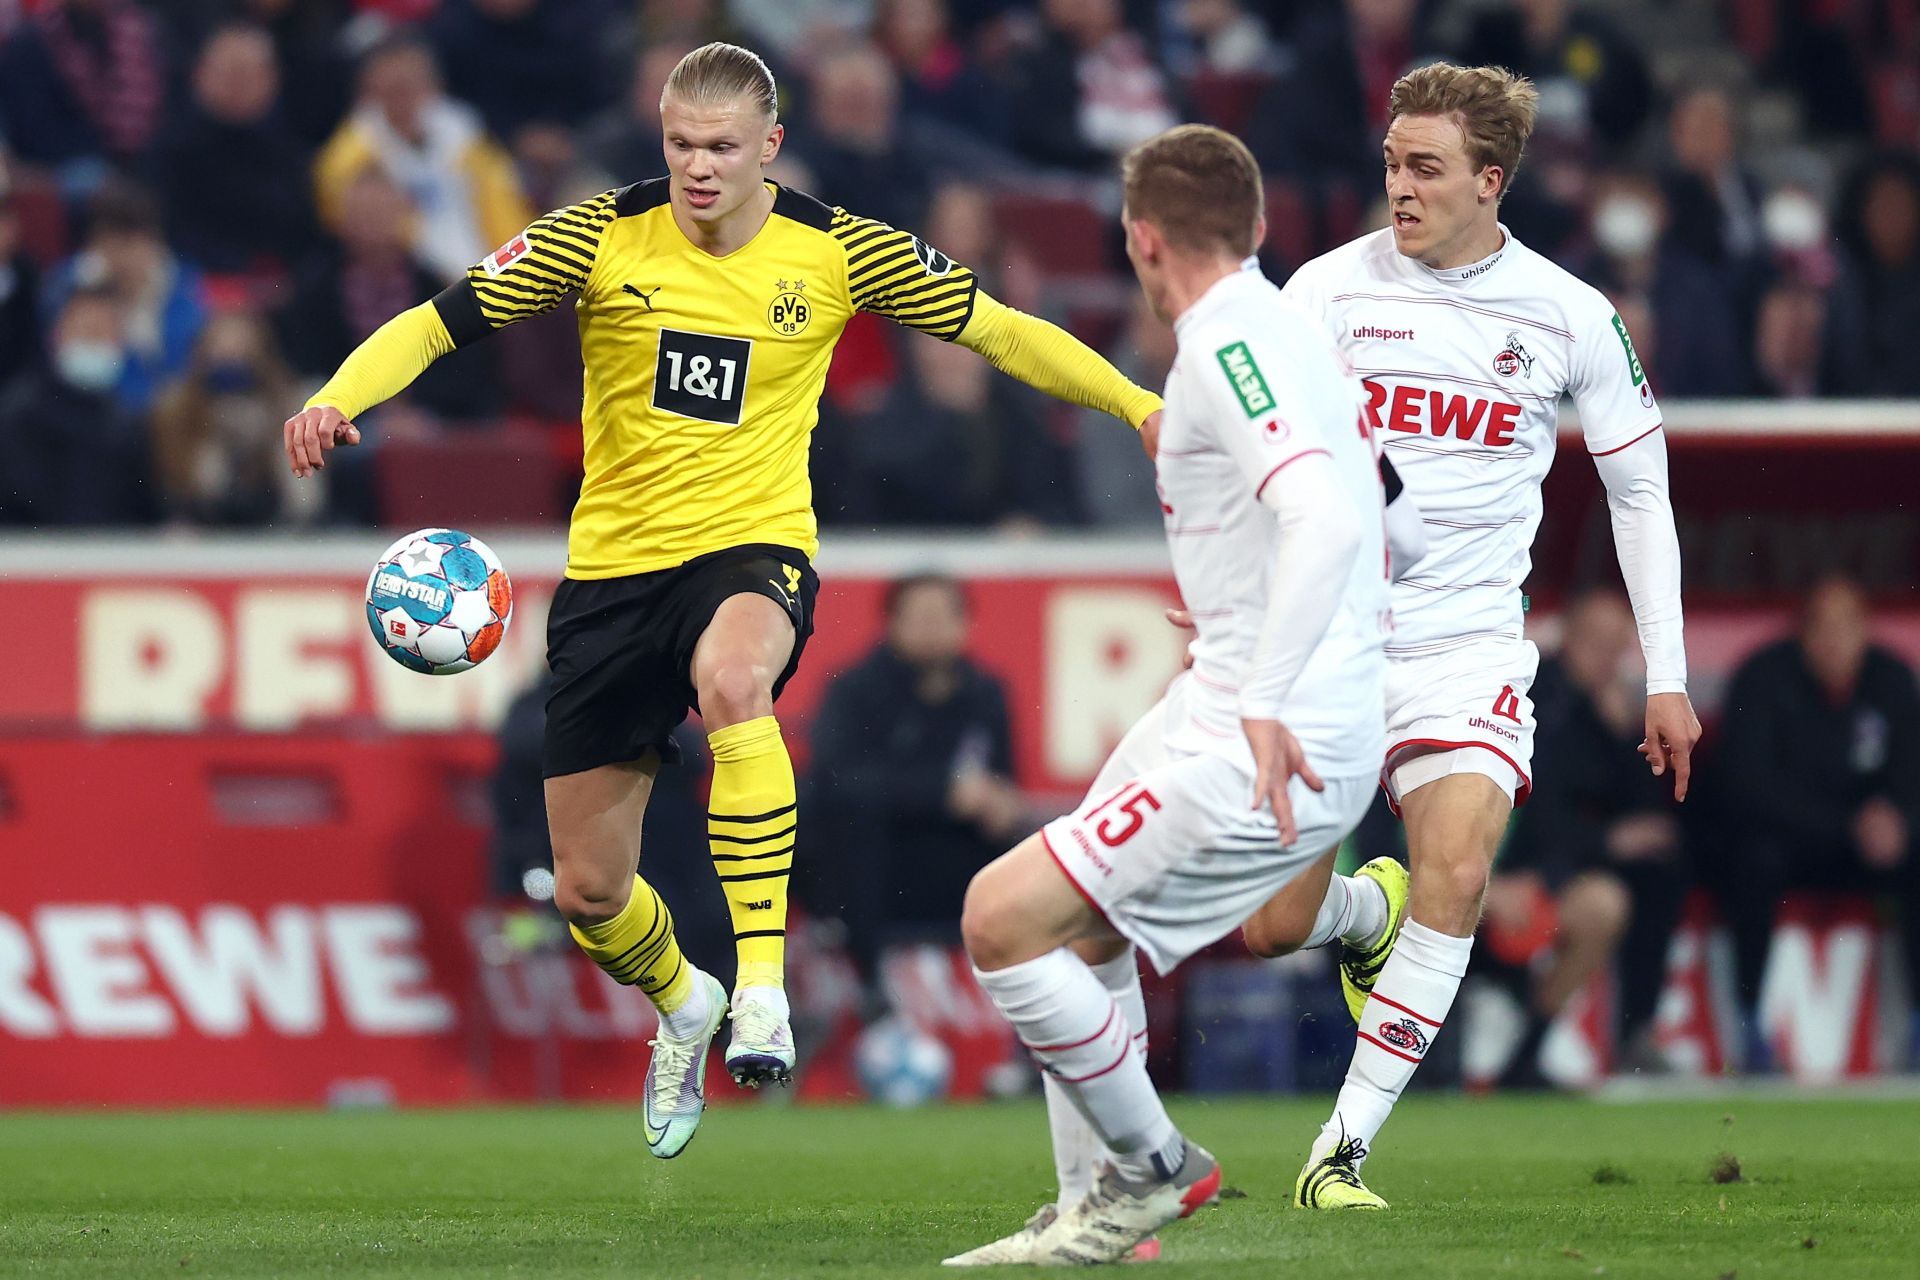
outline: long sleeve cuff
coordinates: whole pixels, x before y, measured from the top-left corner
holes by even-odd
[[[451,352],[456,345],[436,307],[429,301],[403,312],[376,330],[348,356],[332,377],[308,400],[306,408],[330,404],[350,420],[403,390],[438,358]]]
[[[1075,404],[1109,413],[1137,429],[1162,406],[1159,396],[1130,382],[1103,357],[1059,327],[1000,303],[983,292],[976,295],[972,316],[955,341],[987,359],[994,367],[1042,391]]]

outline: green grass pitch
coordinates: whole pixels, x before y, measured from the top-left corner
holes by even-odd
[[[689,1151],[669,1164],[646,1156],[636,1110],[608,1108],[336,1113],[40,1113],[0,1116],[0,1276],[639,1276],[664,1278],[941,1276],[938,1259],[1016,1227],[1052,1188],[1043,1114],[1036,1102],[921,1110],[744,1106],[715,1107]],[[1315,1215],[1287,1207],[1300,1157],[1325,1101],[1185,1098],[1174,1105],[1176,1120],[1222,1158],[1231,1198],[1168,1231],[1157,1275],[1223,1277],[1592,1277],[1914,1277],[1920,1269],[1920,1107],[1911,1102],[1743,1100],[1612,1105],[1576,1100],[1414,1098],[1402,1106],[1367,1174],[1395,1207],[1385,1215]],[[1741,1181],[1717,1183],[1710,1171],[1725,1152],[1737,1158]]]

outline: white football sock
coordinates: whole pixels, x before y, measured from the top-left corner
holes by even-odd
[[[1062,1091],[1113,1155],[1113,1162],[1127,1177],[1143,1180],[1160,1176],[1153,1168],[1153,1157],[1162,1156],[1179,1140],[1177,1133],[1149,1079],[1126,1018],[1115,999],[1085,962],[1063,947],[1036,959],[991,972],[975,970],[975,976],[1042,1067],[1062,1086]]]
[[[1388,908],[1384,891],[1374,880],[1364,877],[1351,877],[1335,874],[1330,877],[1327,893],[1317,913],[1311,933],[1301,945],[1302,950],[1318,948],[1337,940],[1364,951],[1377,945],[1387,926]]]
[[[1090,1193],[1100,1163],[1110,1157],[1103,1143],[1068,1096],[1063,1086],[1050,1074],[1042,1074],[1059,1189],[1056,1204],[1063,1211]],[[1143,994],[1135,950],[1130,946],[1121,956],[1090,968],[1114,998],[1126,1020],[1143,1063],[1146,1057],[1148,1043]]]
[[[1354,1056],[1331,1118],[1314,1144],[1311,1159],[1320,1160],[1342,1139],[1356,1139],[1369,1149],[1450,1011],[1468,964],[1473,939],[1446,935],[1408,919],[1361,1015]]]
[[[696,969],[692,976],[692,991],[685,1003],[671,1013],[660,1014],[660,1026],[667,1036],[683,1040],[698,1035],[704,1030],[712,1012],[710,991],[706,974]]]
[[[751,1003],[771,1009],[784,1021],[790,1018],[790,1004],[785,988],[765,985],[737,987],[732,996],[732,1007],[737,1010],[744,1004]]]

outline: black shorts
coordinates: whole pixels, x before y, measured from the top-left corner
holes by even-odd
[[[618,578],[562,581],[552,601],[548,623],[548,664],[552,674],[544,735],[543,776],[556,777],[658,753],[663,763],[678,763],[680,751],[670,735],[698,703],[690,672],[694,648],[723,600],[738,594],[759,594],[780,603],[794,623],[796,638],[792,655],[772,690],[776,698],[797,669],[812,628],[819,582],[805,555],[794,548],[755,544],[705,554],[673,568]]]

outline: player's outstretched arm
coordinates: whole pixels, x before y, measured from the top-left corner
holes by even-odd
[[[1058,326],[1004,305],[983,292],[976,294],[972,315],[955,341],[987,359],[995,368],[1059,399],[1109,413],[1139,430],[1162,408],[1159,396],[1132,383],[1103,357]]]
[[[398,315],[375,331],[349,355],[332,377],[284,427],[284,440],[293,474],[302,478],[325,466],[325,452],[339,444],[354,445],[360,443],[360,433],[351,420],[404,389],[435,360],[454,349],[454,343],[432,303],[424,303]]]
[[[285,426],[285,442],[293,472],[302,477],[323,466],[325,451],[339,444],[358,444],[361,435],[351,420],[406,388],[435,360],[516,321],[555,309],[570,292],[587,290],[604,230],[616,215],[620,192],[612,191],[544,215],[430,301],[407,310],[380,327],[355,349],[330,379]]]

